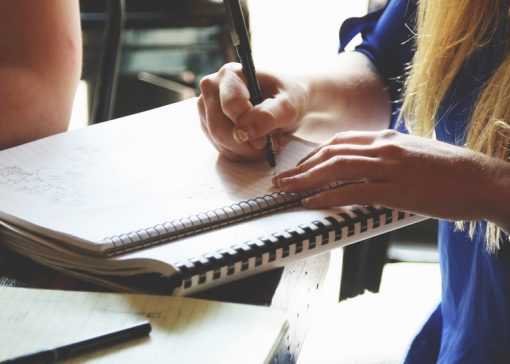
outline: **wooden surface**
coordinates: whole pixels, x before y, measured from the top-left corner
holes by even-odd
[[[209,290],[204,291],[194,297],[215,300],[271,306],[286,310],[288,314],[289,329],[274,357],[272,364],[280,363],[291,364],[295,363],[306,336],[313,310],[317,305],[320,291],[329,263],[329,252],[290,264],[284,268],[270,271]],[[105,288],[63,275],[13,252],[7,250],[0,247],[0,285],[6,286],[87,291],[108,291]]]
[[[323,254],[304,260],[298,261],[287,266],[284,270],[280,281],[273,298],[271,306],[287,310],[288,316],[289,330],[278,350],[273,361],[274,364],[280,363],[289,364],[296,363],[300,351],[305,339],[314,313],[319,304],[319,298],[329,264],[330,260],[330,253],[323,253]]]

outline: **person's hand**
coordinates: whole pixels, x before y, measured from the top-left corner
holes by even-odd
[[[273,183],[280,189],[290,192],[304,191],[323,186],[334,181],[348,182],[341,187],[320,193],[304,200],[303,205],[309,208],[325,208],[358,204],[375,204],[448,220],[476,220],[483,219],[498,221],[498,207],[507,204],[497,200],[505,199],[503,192],[509,175],[509,163],[491,158],[464,148],[429,139],[403,134],[390,130],[375,132],[352,132],[340,133],[327,142],[318,147],[298,163],[297,167],[282,173],[274,178]]]
[[[262,151],[266,142],[266,137],[269,133],[273,133],[273,141],[277,150],[279,146],[279,134],[294,130],[305,112],[307,96],[306,87],[299,80],[275,76],[268,73],[258,72],[258,79],[260,84],[263,102],[255,107],[250,103],[250,96],[244,81],[241,65],[236,63],[231,63],[222,67],[217,73],[204,77],[200,83],[201,94],[198,99],[198,107],[203,130],[221,155],[233,160],[252,159],[261,159],[265,155]]]

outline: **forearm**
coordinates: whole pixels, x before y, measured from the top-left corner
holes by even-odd
[[[391,113],[390,100],[384,84],[366,56],[358,52],[341,53],[330,63],[314,73],[303,77],[303,81],[307,88],[308,95],[307,116],[312,125],[303,122],[302,129],[312,129],[318,127],[328,130],[327,133],[349,130],[380,130],[388,127]]]
[[[510,233],[510,163],[504,161],[491,159],[482,172],[485,176],[485,184],[480,186],[480,194],[482,210],[481,212],[482,218],[495,223],[497,225],[507,233]]]

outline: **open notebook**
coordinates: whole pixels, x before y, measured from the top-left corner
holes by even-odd
[[[165,291],[178,293],[202,288],[284,264],[289,260],[314,254],[418,221],[423,218],[410,214],[377,207],[361,207],[314,211],[298,208],[301,196],[275,191],[271,185],[271,171],[266,162],[236,163],[220,158],[201,130],[194,99],[143,113],[43,139],[0,152],[0,242],[43,263],[79,276],[87,276],[136,290],[141,284],[131,277],[156,277],[167,280]],[[277,158],[278,169],[283,170],[291,167],[312,148],[312,144],[292,137]]]
[[[49,348],[58,347],[116,330],[144,319],[150,321],[152,328],[150,336],[125,342],[76,357],[74,363],[204,363],[269,363],[277,346],[287,329],[286,313],[272,308],[168,296],[80,292],[0,287],[0,339],[2,344],[0,348],[0,361]]]

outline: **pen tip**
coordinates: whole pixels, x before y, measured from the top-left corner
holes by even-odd
[[[276,155],[275,148],[272,136],[268,134],[266,139],[265,154],[270,167],[274,169],[276,166]]]

